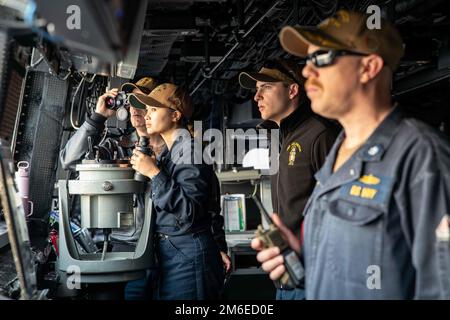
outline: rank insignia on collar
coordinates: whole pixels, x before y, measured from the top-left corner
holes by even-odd
[[[289,152],[288,166],[293,166],[295,162],[295,157],[296,159],[297,152],[302,152],[302,150],[301,145],[297,142],[293,142],[287,147],[287,151]]]
[[[393,181],[392,177],[377,175],[371,173],[362,175],[359,179],[344,184],[340,189],[340,195],[348,199],[352,199],[355,200],[360,199],[364,201],[369,201],[373,203],[383,204],[384,205],[388,203],[391,193],[393,186]]]
[[[376,185],[380,183],[380,179],[377,177],[371,174],[369,175],[365,175],[363,176],[358,180],[368,185]]]

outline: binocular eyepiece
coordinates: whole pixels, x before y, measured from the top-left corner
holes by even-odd
[[[105,100],[106,107],[111,110],[115,110],[116,112],[116,118],[121,121],[125,121],[129,119],[129,112],[126,108],[129,104],[128,97],[125,91],[119,91],[116,97],[107,97]]]

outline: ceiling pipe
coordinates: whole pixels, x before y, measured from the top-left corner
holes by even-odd
[[[275,8],[278,4],[284,1],[285,0],[278,0],[270,7],[250,29],[244,34],[240,40],[236,42],[233,46],[221,59],[211,70],[209,73],[204,75],[203,78],[200,82],[190,93],[191,96],[200,88],[207,79],[211,78],[213,74],[220,66],[241,43],[262,21],[262,20],[270,14]]]

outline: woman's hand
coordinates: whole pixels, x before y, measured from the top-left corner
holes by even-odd
[[[135,149],[131,158],[130,161],[134,170],[150,178],[152,178],[157,175],[160,171],[156,164],[156,158],[154,155],[152,156],[145,155],[145,154]]]

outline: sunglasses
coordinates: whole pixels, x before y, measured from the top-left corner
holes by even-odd
[[[311,62],[314,66],[319,68],[328,66],[332,65],[337,57],[344,56],[367,56],[368,54],[356,52],[345,50],[319,50],[310,54],[305,57],[306,63]]]

